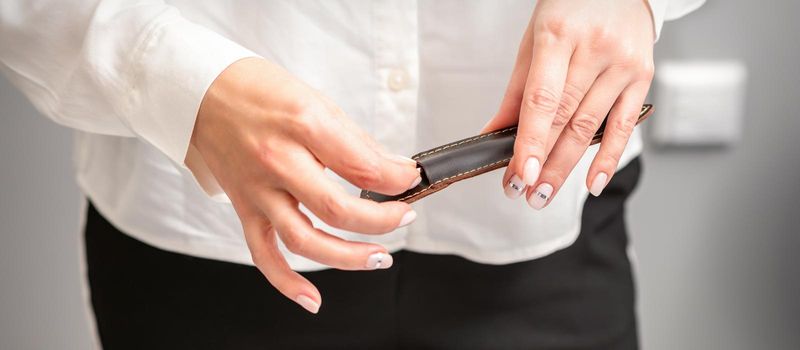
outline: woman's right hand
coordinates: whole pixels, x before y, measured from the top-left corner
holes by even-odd
[[[200,107],[191,141],[232,203],[242,224],[246,240],[256,266],[280,292],[315,314],[321,304],[320,292],[309,281],[290,268],[277,246],[278,236],[291,252],[332,267],[347,270],[368,270],[391,267],[392,258],[384,247],[376,244],[346,241],[315,228],[298,207],[299,202],[330,226],[350,231],[368,234],[387,233],[414,220],[416,214],[408,204],[399,202],[378,203],[351,196],[338,184],[324,174],[324,169],[329,168],[357,187],[387,194],[400,194],[420,182],[420,175],[412,159],[385,153],[380,146],[349,120],[342,110],[319,92],[306,85],[280,67],[260,58],[247,58],[232,64],[210,86]]]

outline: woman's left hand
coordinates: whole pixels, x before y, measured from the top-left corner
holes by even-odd
[[[653,22],[646,0],[595,1],[591,0],[539,0],[522,40],[512,76],[499,111],[484,128],[484,132],[518,124],[519,128],[512,160],[503,179],[505,194],[513,199],[526,191],[529,205],[539,210],[550,202],[587,149],[593,136],[610,110],[602,143],[588,173],[586,184],[592,194],[599,195],[614,173],[634,126],[653,77]]]

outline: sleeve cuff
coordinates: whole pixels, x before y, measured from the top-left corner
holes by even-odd
[[[658,41],[663,25],[665,21],[677,19],[699,8],[705,3],[705,0],[648,0],[648,2],[653,20],[655,37],[655,41]]]
[[[666,10],[667,2],[666,0],[648,0],[649,7],[651,14],[653,22],[654,36],[654,41],[657,42],[660,36],[660,32],[663,25],[664,19],[664,15]]]
[[[224,194],[197,151],[189,146],[198,110],[208,88],[221,72],[233,63],[241,59],[258,55],[214,32],[180,17],[175,10],[175,16],[153,29],[133,62],[135,84],[131,92],[135,101],[134,116],[127,119],[136,134],[157,148],[183,169],[189,168],[199,184],[212,198],[224,200]]]

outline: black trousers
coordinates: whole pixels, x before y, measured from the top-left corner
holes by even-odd
[[[295,349],[318,348],[345,349],[637,349],[637,336],[632,275],[626,252],[627,238],[623,217],[625,201],[639,180],[640,164],[638,158],[616,175],[599,198],[590,197],[584,207],[581,235],[572,246],[540,259],[500,266],[475,263],[456,256],[430,255],[404,251],[396,253],[394,266],[387,270],[360,272],[330,270],[303,274],[324,294],[325,300],[318,316],[308,313],[280,294],[253,267],[199,258],[163,251],[140,242],[118,231],[90,206],[85,235],[91,298],[102,343],[105,349]]]

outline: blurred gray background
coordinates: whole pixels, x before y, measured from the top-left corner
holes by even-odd
[[[644,158],[645,172],[638,191],[629,204],[628,218],[638,259],[639,311],[643,349],[800,349],[800,263],[795,254],[800,248],[800,118],[796,113],[800,95],[800,42],[799,1],[736,1],[712,1],[687,18],[667,23],[656,49],[657,60],[738,59],[749,67],[744,138],[730,148],[664,149],[648,146]],[[40,116],[6,80],[0,79],[0,349],[87,349],[93,345],[92,326],[84,304],[82,254],[78,236],[82,200],[71,171],[71,132]]]

